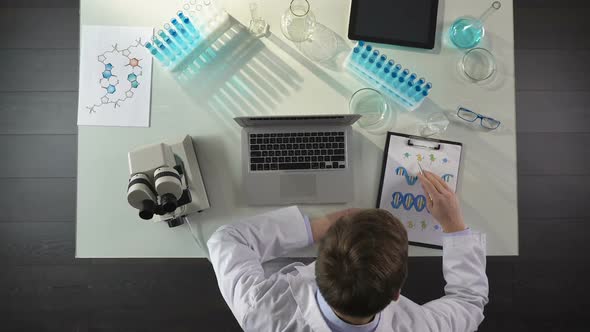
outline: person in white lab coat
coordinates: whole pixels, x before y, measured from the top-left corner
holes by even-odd
[[[222,227],[215,232],[208,242],[211,260],[222,295],[242,328],[246,331],[469,331],[475,331],[484,318],[483,310],[488,301],[488,282],[485,272],[485,236],[465,227],[456,196],[441,179],[428,171],[419,179],[428,199],[427,206],[432,215],[441,225],[445,233],[443,243],[443,271],[446,282],[445,296],[420,306],[400,294],[407,272],[408,239],[405,229],[399,220],[384,210],[371,209],[367,210],[350,209],[310,221],[297,207],[288,207]],[[318,259],[310,265],[295,262],[270,275],[265,274],[262,264],[296,249],[305,247],[319,241]]]

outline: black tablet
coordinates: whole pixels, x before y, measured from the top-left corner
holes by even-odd
[[[358,40],[430,49],[434,49],[438,4],[438,0],[351,0],[351,8],[348,37],[353,40]]]

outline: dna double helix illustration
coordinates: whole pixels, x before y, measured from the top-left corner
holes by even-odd
[[[392,208],[397,209],[403,206],[404,210],[410,210],[413,208],[418,212],[420,212],[426,208],[426,197],[423,195],[418,195],[414,196],[412,193],[408,193],[404,194],[400,192],[396,192],[392,194],[392,200],[391,204]]]
[[[441,176],[442,180],[448,183],[451,182],[451,181],[454,176],[451,174],[443,174],[445,175]]]
[[[417,176],[410,176],[407,171],[403,166],[401,166],[396,169],[396,175],[403,176],[404,176],[408,185],[414,185],[416,182],[418,178]]]

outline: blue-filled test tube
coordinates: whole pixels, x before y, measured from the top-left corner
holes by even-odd
[[[403,67],[399,64],[398,64],[394,66],[393,72],[394,72],[398,73],[402,68]]]
[[[409,70],[408,69],[404,69],[400,75],[400,77],[403,77],[404,79],[408,76],[409,72]]]
[[[384,82],[388,82],[387,81],[390,76],[390,71],[391,73],[390,67],[387,66],[387,64],[383,67],[382,71],[379,72],[379,76]]]
[[[367,52],[371,52],[373,49],[373,48],[370,44],[366,44],[365,49]]]
[[[365,42],[363,41],[358,41],[357,43],[357,47],[362,48],[365,46]]]
[[[183,26],[177,19],[173,18],[172,20],[171,18],[171,22],[183,38],[185,38],[189,44],[193,44],[196,40],[193,37]]]
[[[393,60],[389,60],[385,65],[385,68],[387,68],[391,71],[392,70],[394,65],[394,61]]]
[[[158,60],[163,64],[166,66],[169,64],[169,60],[164,57],[150,42],[146,42],[145,46],[148,51]]]
[[[393,73],[392,71],[388,79],[388,83],[391,85],[393,85],[397,80],[398,76],[397,72],[394,71]]]
[[[407,92],[405,91],[410,91],[412,90],[414,85],[413,81],[409,81],[408,79],[400,88],[400,92],[405,93]]]
[[[354,47],[352,52],[351,59],[352,60],[357,62],[361,55],[360,53],[360,49],[357,45],[357,47]]]
[[[176,60],[176,56],[155,36],[152,39],[153,42],[163,54],[169,58],[172,62]]]
[[[364,52],[366,53],[362,53],[360,57],[358,58],[358,62],[361,64],[366,62],[367,60],[368,62],[368,52]]]
[[[432,84],[429,82],[425,84],[422,89],[423,89],[423,91],[427,92],[432,88]]]
[[[200,38],[200,34],[197,28],[196,27],[190,20],[181,10],[177,14],[180,19],[184,25],[185,25],[188,30],[195,38],[195,39],[199,39]]]
[[[182,55],[182,50],[163,30],[159,30],[158,33],[158,34],[162,40],[167,44],[170,49],[178,55]]]
[[[375,64],[372,69],[372,72],[376,74],[378,74],[381,70],[383,66],[383,63],[378,60],[375,63]]]
[[[415,95],[414,98],[413,98],[416,103],[421,102],[427,95],[428,97],[428,93],[427,91],[423,91],[420,93]]]
[[[416,86],[421,86],[425,83],[425,79],[423,77],[421,78],[416,82]]]
[[[417,75],[413,73],[408,77],[408,81],[410,81],[414,83],[414,82],[417,77]]]
[[[398,79],[393,82],[393,86],[397,89],[399,89],[405,81],[405,78],[401,76],[399,76]]]
[[[408,90],[408,94],[407,92],[408,97],[412,98],[417,94],[418,94],[422,92],[422,87],[420,85],[416,84],[413,89]]]
[[[186,41],[179,35],[177,31],[173,29],[168,27],[167,29],[168,33],[172,36],[179,46],[183,49],[187,49],[188,47],[188,45]]]
[[[387,56],[383,54],[379,57],[379,61],[383,63],[385,63],[386,59],[387,61]]]

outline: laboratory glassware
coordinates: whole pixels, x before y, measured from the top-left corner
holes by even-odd
[[[474,48],[465,53],[461,61],[461,68],[463,72],[467,77],[475,82],[479,82],[491,78],[496,71],[496,64],[494,56],[488,50],[481,48]]]
[[[302,42],[310,38],[314,32],[316,24],[316,20],[314,15],[307,0],[292,0],[289,7],[282,16],[281,21],[281,28],[282,32],[286,38],[294,42]]]
[[[494,1],[490,7],[478,18],[470,17],[467,16],[458,18],[451,26],[449,33],[450,39],[455,46],[466,49],[474,47],[479,44],[485,33],[484,23],[487,18],[501,7],[501,3],[498,1]]]

